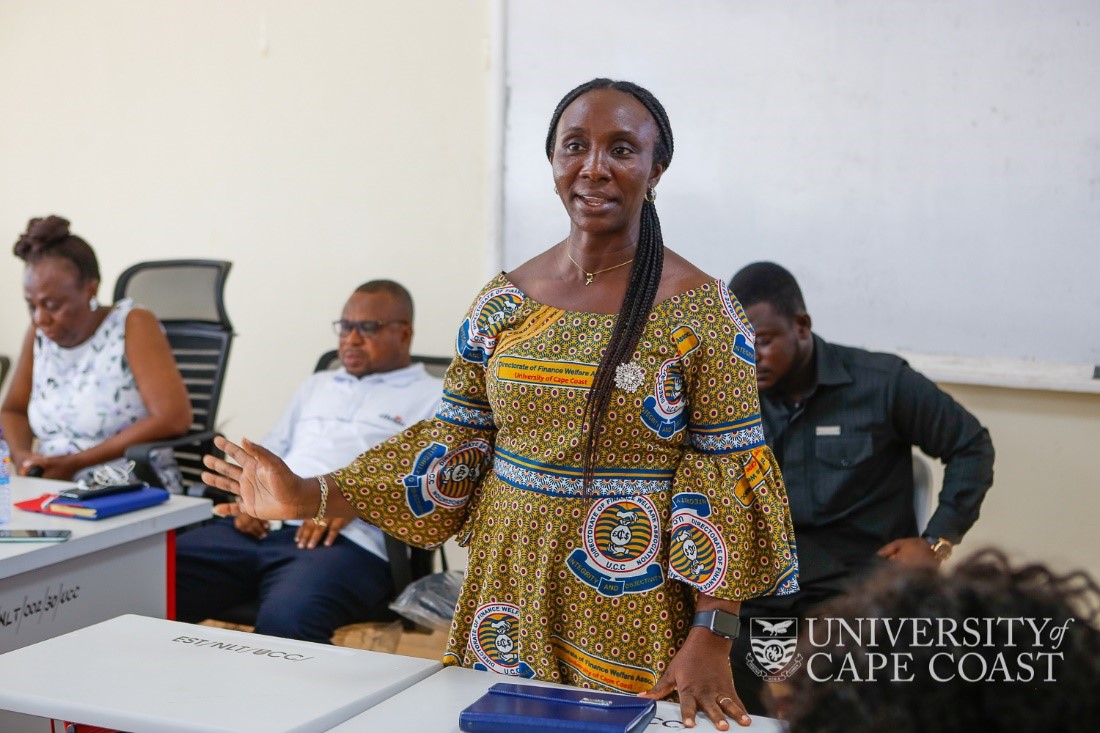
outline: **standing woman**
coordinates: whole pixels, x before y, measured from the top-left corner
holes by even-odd
[[[723,284],[663,247],[654,191],[673,154],[672,134],[664,109],[649,92],[631,83],[597,79],[571,90],[554,111],[546,143],[557,193],[571,221],[568,237],[512,272],[495,277],[482,291],[461,325],[440,412],[330,475],[300,479],[258,445],[221,443],[240,467],[207,456],[205,481],[240,494],[242,511],[259,517],[360,516],[410,543],[431,547],[454,533],[469,550],[469,564],[444,663],[661,698],[677,691],[686,723],[700,710],[725,730],[725,714],[749,723],[733,686],[728,657],[740,600],[797,590],[794,537],[779,469],[763,439],[755,382],[752,326]]]
[[[68,480],[87,477],[102,464],[122,464],[123,451],[131,445],[185,434],[191,422],[191,404],[167,340],[155,316],[126,299],[111,306],[100,305],[96,293],[101,279],[95,253],[83,239],[70,233],[68,220],[55,216],[31,219],[27,229],[14,246],[14,254],[25,262],[24,293],[31,319],[9,391],[0,410],[0,423],[11,448],[13,464],[21,476],[32,472],[46,478]],[[154,456],[154,465],[166,489],[179,488],[178,471],[169,451]]]

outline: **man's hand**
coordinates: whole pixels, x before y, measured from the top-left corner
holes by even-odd
[[[315,549],[321,541],[326,546],[331,546],[339,536],[341,529],[349,523],[350,519],[338,518],[331,518],[326,521],[326,526],[319,525],[311,519],[303,522],[299,527],[295,536],[295,540],[299,549]]]
[[[894,540],[881,548],[877,553],[878,556],[913,567],[937,566],[939,563],[928,542],[922,537],[912,537]]]
[[[663,699],[675,690],[679,693],[682,720],[687,728],[694,727],[696,714],[702,711],[718,730],[729,730],[728,716],[744,727],[750,725],[750,719],[734,688],[729,656],[732,642],[722,638],[703,628],[696,627],[690,631],[682,647],[672,659],[664,674],[654,687],[639,696],[654,699]]]
[[[268,534],[270,527],[269,523],[265,520],[258,519],[241,513],[234,518],[234,527],[240,532],[260,540],[264,539]]]

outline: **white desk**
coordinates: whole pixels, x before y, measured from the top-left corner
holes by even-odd
[[[144,617],[127,615],[8,653],[0,656],[0,709],[132,731],[227,733],[308,733],[327,730],[440,670],[440,662],[310,643]]]
[[[163,504],[101,520],[90,521],[13,509],[11,522],[5,527],[35,529],[67,529],[73,532],[70,540],[58,543],[0,543],[0,652],[9,651],[126,613],[165,617],[174,611],[174,529],[211,517],[209,500],[174,495]],[[12,497],[16,503],[73,485],[69,483],[21,477],[12,477]]]
[[[333,729],[333,733],[373,733],[415,731],[438,733],[459,733],[458,720],[460,712],[498,682],[514,682],[547,686],[559,686],[551,683],[505,677],[494,673],[454,667],[448,667]],[[647,733],[660,733],[664,731],[683,728],[678,704],[659,700],[656,715],[647,728]],[[754,716],[751,725],[745,729],[731,721],[730,732],[749,731],[756,733],[783,733],[784,725],[773,719]],[[718,731],[704,715],[696,717],[695,731]]]

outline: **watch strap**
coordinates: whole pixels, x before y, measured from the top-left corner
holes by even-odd
[[[724,638],[732,640],[738,636],[741,623],[738,615],[717,609],[712,610],[695,612],[691,626],[699,626],[707,629],[713,633]]]

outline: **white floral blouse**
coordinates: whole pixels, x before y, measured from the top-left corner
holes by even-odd
[[[125,331],[127,316],[134,306],[131,299],[118,301],[90,339],[72,348],[61,347],[38,331],[34,340],[32,387],[28,408],[29,424],[38,441],[38,453],[47,456],[67,455],[87,450],[149,415],[125,355]],[[171,470],[172,477],[161,476],[169,484],[178,481],[178,470]]]

